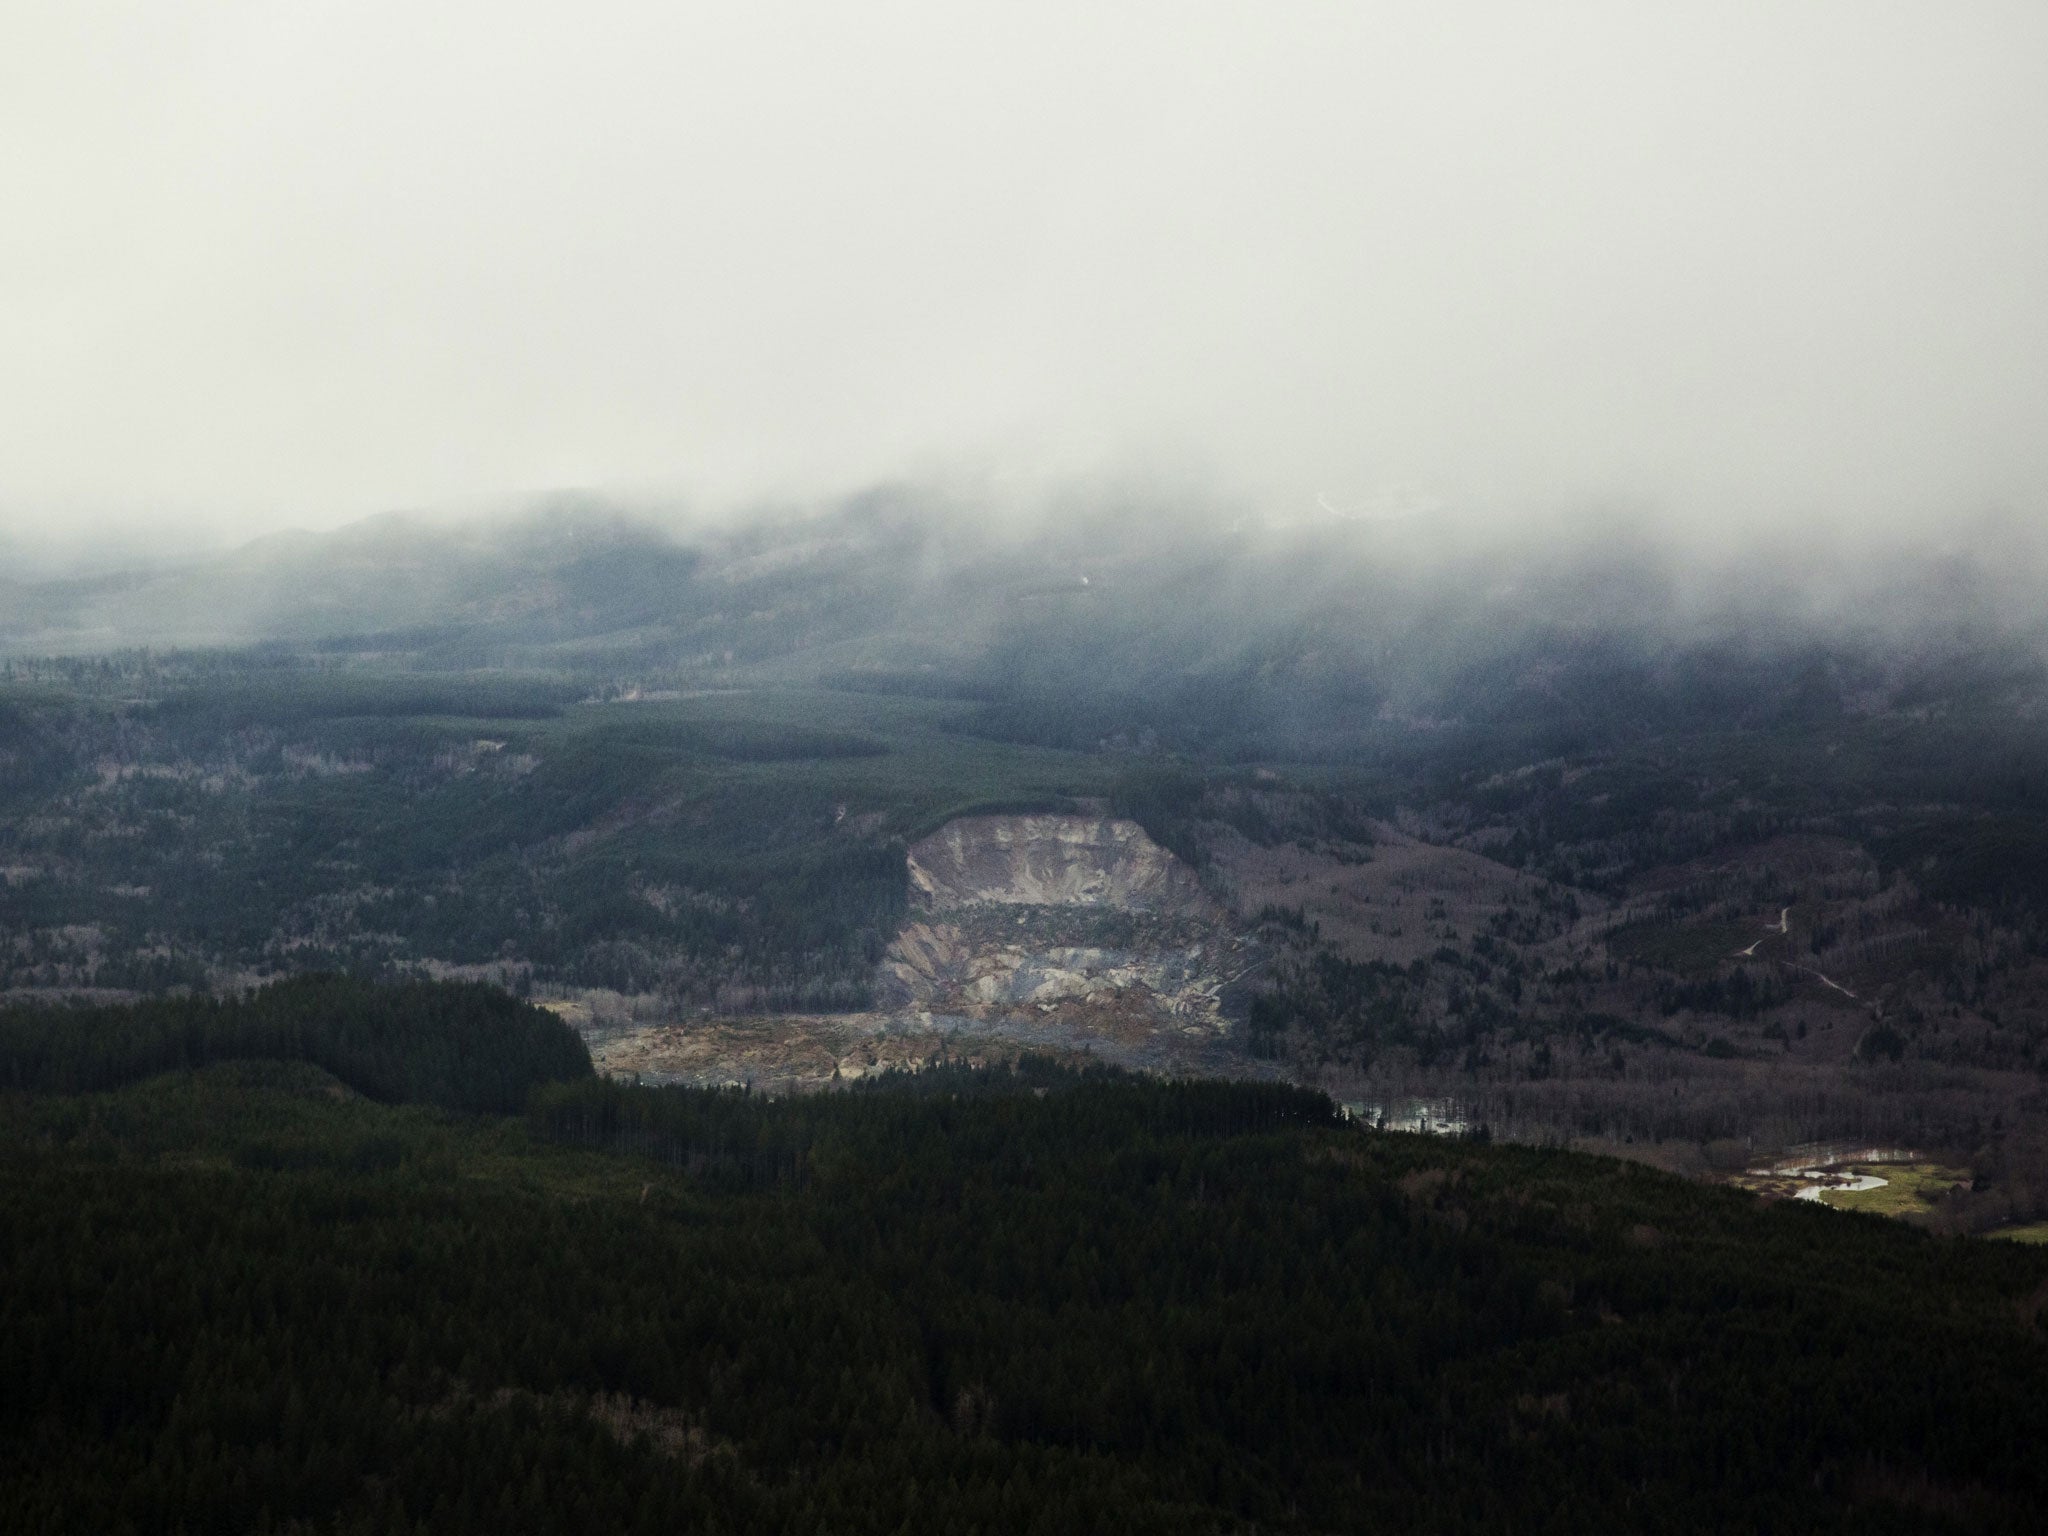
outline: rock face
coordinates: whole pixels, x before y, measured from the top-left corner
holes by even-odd
[[[1228,1032],[1225,989],[1255,961],[1194,873],[1129,820],[1043,815],[963,818],[910,849],[909,868],[915,913],[881,962],[877,1001],[889,1010],[1010,1031],[1028,1025],[1036,1037],[1071,1036],[1073,1041],[1134,1062],[1195,1043],[1217,1044]]]
[[[1194,873],[1129,820],[1072,816],[1032,815],[961,818],[909,850],[909,871],[913,901],[936,913],[981,904],[1114,908],[1126,911],[1197,916],[1213,915],[1211,904]]]

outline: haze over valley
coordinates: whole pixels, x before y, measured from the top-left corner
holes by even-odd
[[[484,977],[560,1008],[607,1059],[697,1082],[819,1083],[876,1061],[1024,1043],[1146,1066],[1298,1078],[1360,1103],[1460,1100],[1504,1133],[1608,1142],[1695,1167],[1709,1142],[1968,1139],[2030,1101],[2047,1046],[2038,850],[2048,846],[2048,671],[2023,543],[1998,560],[1894,550],[1803,575],[1757,550],[1715,568],[1597,526],[1536,543],[1491,538],[1446,555],[1394,525],[1330,518],[1277,528],[1126,505],[986,530],[933,497],[896,489],[777,519],[692,529],[589,499],[548,502],[495,522],[384,516],[325,535],[263,539],[216,561],[21,586],[12,609],[8,985],[23,996],[130,995],[165,984],[232,990],[308,969]],[[963,870],[962,837],[1074,870],[1026,901],[997,873],[940,901],[923,875],[940,835]],[[1132,897],[1108,850],[1132,846],[1165,863],[1194,907]]]

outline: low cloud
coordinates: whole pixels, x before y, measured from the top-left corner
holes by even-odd
[[[1782,528],[1956,528],[1991,511],[2039,519],[2048,487],[2048,98],[2038,89],[2048,12],[2030,2],[1941,11],[1894,4],[1233,6],[551,5],[63,5],[11,16],[0,58],[0,193],[11,213],[0,241],[0,527],[18,538],[116,526],[168,544],[571,484],[741,508],[902,478],[987,486],[986,505],[1037,504],[1062,485],[1164,485],[1271,520],[1337,514],[1535,518],[1612,506],[1700,545]]]

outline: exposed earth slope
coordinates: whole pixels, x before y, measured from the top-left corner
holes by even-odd
[[[857,1077],[883,1064],[1016,1049],[1091,1054],[1131,1066],[1241,1074],[1252,1068],[1230,1040],[1240,989],[1260,968],[1262,952],[1204,888],[1198,875],[1130,820],[1090,815],[1004,815],[957,818],[907,851],[912,910],[879,965],[875,1012],[827,1019],[665,1025],[594,1036],[593,1049],[604,1068],[693,1081],[739,1080],[793,1086]]]
[[[1096,816],[979,816],[956,820],[909,850],[913,916],[884,959],[878,999],[884,1006],[995,1023],[1087,1010],[1114,1016],[1134,1029],[1166,1030],[1193,1037],[1221,1037],[1229,1028],[1222,998],[1226,985],[1256,963],[1220,906],[1203,891],[1198,876],[1131,821]]]
[[[908,867],[912,893],[931,912],[946,912],[988,904],[1045,907],[1099,907],[1191,917],[1213,917],[1216,911],[1193,871],[1155,843],[1134,821],[1102,817],[1025,815],[968,817],[954,820],[909,850]]]

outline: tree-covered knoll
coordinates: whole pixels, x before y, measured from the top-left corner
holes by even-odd
[[[520,1109],[535,1086],[591,1076],[589,1054],[577,1034],[553,1014],[483,984],[414,982],[382,987],[339,976],[310,975],[285,980],[239,998],[160,997],[129,1006],[17,1006],[0,1011],[0,1088],[44,1094],[104,1091],[160,1073],[229,1060],[252,1059],[316,1064],[356,1091],[382,1102],[434,1104],[457,1110],[506,1113]]]

